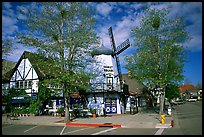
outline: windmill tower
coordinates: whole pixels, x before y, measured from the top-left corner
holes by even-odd
[[[108,30],[112,49],[110,49],[104,46],[103,42],[101,47],[92,51],[92,57],[97,57],[95,58],[99,59],[102,64],[104,72],[103,78],[104,78],[103,82],[105,82],[103,84],[99,84],[95,83],[94,87],[93,91],[94,96],[98,95],[98,97],[95,97],[95,102],[99,102],[104,105],[106,114],[107,113],[116,113],[121,114],[121,109],[120,105],[121,97],[123,98],[125,97],[123,92],[124,86],[122,82],[122,78],[120,64],[118,55],[128,48],[130,46],[129,39],[126,40],[121,44],[117,47],[116,47],[113,35],[112,29],[111,26]],[[99,94],[102,93],[102,95]]]

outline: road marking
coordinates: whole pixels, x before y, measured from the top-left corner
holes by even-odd
[[[39,126],[35,126],[29,129],[24,131],[24,133],[29,131],[30,130],[34,129],[35,128]]]
[[[84,128],[72,131],[64,133],[62,134],[64,135],[70,133],[76,132],[87,129],[92,128],[94,127],[87,127],[89,128]]]
[[[155,134],[156,135],[161,135],[164,130],[164,128],[160,128]]]
[[[106,132],[116,129],[117,128],[111,128],[106,130],[104,130],[96,133],[90,134],[92,135],[96,135]]]
[[[64,126],[60,134],[61,135],[62,135],[64,130],[66,127],[67,126]]]

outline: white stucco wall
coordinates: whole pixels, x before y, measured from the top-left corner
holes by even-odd
[[[11,88],[16,85],[15,81],[32,81],[32,88],[26,88],[25,89],[26,93],[31,96],[31,92],[37,93],[38,91],[38,82],[39,82],[37,74],[33,67],[28,58],[24,59],[22,59],[22,60],[11,78],[10,87]],[[32,89],[32,92],[31,90]]]

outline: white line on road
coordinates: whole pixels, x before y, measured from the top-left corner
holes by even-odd
[[[64,130],[66,127],[67,126],[64,126],[60,134],[61,135],[62,135]]]
[[[96,133],[90,134],[92,135],[96,135],[106,132],[116,129],[117,128],[111,128],[106,130],[104,130]]]
[[[24,133],[37,127],[39,126],[35,126],[29,129],[24,131]]]
[[[87,127],[89,128],[84,128],[77,130],[72,131],[64,133],[62,134],[64,135],[70,133],[76,132],[87,129],[92,128],[94,127]]]
[[[161,128],[154,134],[157,135],[161,135],[164,129],[165,128]]]

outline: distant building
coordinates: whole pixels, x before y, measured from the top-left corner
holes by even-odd
[[[198,94],[199,90],[197,90],[197,88],[191,84],[184,84],[180,86],[179,89],[181,97],[181,99],[188,101],[188,100],[192,98],[197,99],[198,99]]]

